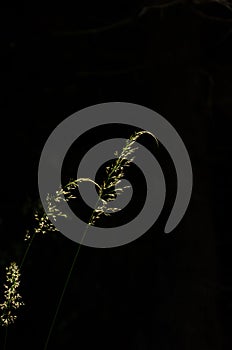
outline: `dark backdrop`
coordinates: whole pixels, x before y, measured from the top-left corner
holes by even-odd
[[[50,340],[49,349],[86,349],[95,347],[113,349],[201,350],[229,349],[231,344],[231,276],[230,249],[232,241],[230,236],[231,152],[230,133],[232,77],[232,43],[231,10],[218,2],[199,1],[165,2],[137,0],[133,1],[87,2],[83,4],[65,3],[61,6],[9,5],[1,6],[0,18],[1,34],[1,64],[0,71],[1,101],[1,161],[0,268],[1,294],[3,290],[5,266],[14,260],[19,262],[27,245],[23,240],[26,228],[31,228],[33,212],[38,198],[37,171],[40,154],[47,138],[57,124],[76,111],[97,103],[119,101],[141,104],[158,112],[173,125],[181,136],[189,152],[193,168],[194,184],[191,202],[183,219],[171,234],[163,235],[163,229],[168,212],[164,211],[152,229],[139,239],[125,246],[106,250],[82,247]],[[20,311],[18,321],[9,328],[7,349],[42,349],[63,284],[77,246],[59,233],[36,237],[22,271],[21,293],[26,304]],[[1,349],[5,332],[0,329]],[[169,160],[164,159],[164,166],[168,172]],[[168,179],[176,187],[171,172]]]

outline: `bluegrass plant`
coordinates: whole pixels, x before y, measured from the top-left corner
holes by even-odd
[[[18,290],[20,283],[21,270],[23,266],[35,236],[39,234],[43,235],[50,232],[55,232],[59,230],[51,223],[50,218],[56,221],[57,217],[67,218],[66,214],[60,211],[57,207],[57,203],[63,201],[69,202],[72,199],[76,199],[75,192],[82,182],[90,182],[98,188],[98,199],[84,231],[82,234],[82,238],[78,246],[67,276],[52,320],[44,346],[44,350],[47,349],[60,307],[66,290],[82,244],[89,227],[94,225],[99,218],[103,215],[107,216],[121,209],[119,208],[111,207],[110,204],[115,199],[117,195],[121,195],[128,186],[124,186],[115,188],[121,181],[125,174],[124,172],[125,168],[130,166],[135,157],[133,155],[138,147],[134,147],[134,144],[141,135],[147,134],[153,137],[153,138],[159,146],[158,139],[151,132],[143,130],[144,131],[135,132],[126,142],[120,153],[115,151],[116,160],[111,165],[106,168],[106,176],[101,185],[89,178],[81,178],[71,181],[62,188],[61,186],[54,194],[48,194],[46,198],[47,206],[46,213],[43,209],[41,203],[34,214],[34,218],[35,224],[32,231],[27,230],[24,239],[28,244],[19,267],[16,262],[12,262],[9,267],[6,267],[6,282],[4,285],[4,299],[0,307],[1,314],[0,319],[1,325],[6,329],[4,345],[4,350],[6,350],[7,342],[8,326],[13,323],[17,318],[16,312],[21,306],[25,305]]]

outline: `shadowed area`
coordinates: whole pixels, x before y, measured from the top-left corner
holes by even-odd
[[[82,246],[50,339],[48,349],[83,349],[94,348],[146,350],[228,350],[231,346],[231,235],[230,223],[231,171],[231,133],[232,89],[232,12],[228,1],[166,1],[138,0],[133,1],[70,3],[55,7],[38,8],[33,4],[1,5],[0,17],[1,59],[0,74],[1,156],[0,267],[0,303],[2,302],[5,267],[12,261],[20,262],[26,247],[24,240],[25,230],[33,228],[33,212],[38,202],[37,175],[39,158],[45,142],[57,124],[78,110],[98,103],[120,101],[140,104],[156,111],[170,122],[182,138],[189,153],[193,169],[193,193],[187,212],[174,231],[166,235],[163,231],[175,198],[176,180],[172,163],[165,149],[161,147],[157,157],[164,172],[168,195],[162,213],[153,228],[131,244],[111,249],[96,249]],[[43,349],[54,312],[69,269],[77,248],[76,244],[57,232],[36,236],[22,270],[20,290],[25,305],[20,310],[15,324],[9,327],[7,349]],[[104,140],[105,131],[101,130],[97,136],[90,134],[76,150],[78,159],[85,151],[86,147],[98,140]],[[136,189],[143,202],[146,196],[144,184]],[[136,176],[143,176],[135,168],[129,173],[136,187]],[[71,174],[76,172],[76,165],[71,159],[67,165]],[[0,349],[4,341],[4,329],[0,327]],[[132,203],[128,209],[127,219],[134,216]],[[109,128],[107,135],[115,132]],[[144,138],[144,146],[149,142]]]

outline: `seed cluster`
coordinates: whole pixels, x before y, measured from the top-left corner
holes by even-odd
[[[20,284],[20,275],[19,268],[15,262],[12,262],[9,267],[6,267],[6,284],[4,284],[4,300],[2,304],[0,304],[1,313],[0,317],[0,321],[3,326],[7,326],[12,323],[16,320],[17,316],[15,312],[20,306],[24,305],[24,303],[21,296],[17,291]]]

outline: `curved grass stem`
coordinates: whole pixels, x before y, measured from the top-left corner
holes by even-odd
[[[63,288],[59,299],[58,304],[53,317],[50,328],[48,334],[43,350],[47,350],[51,335],[57,318],[60,308],[61,304],[63,300],[64,296],[66,290],[72,274],[74,268],[83,242],[88,230],[89,226],[92,224],[95,212],[95,210],[100,200],[100,198],[99,197],[95,205],[95,209],[94,209],[87,225],[83,233],[81,241],[78,246],[77,250],[74,257],[70,268]]]

